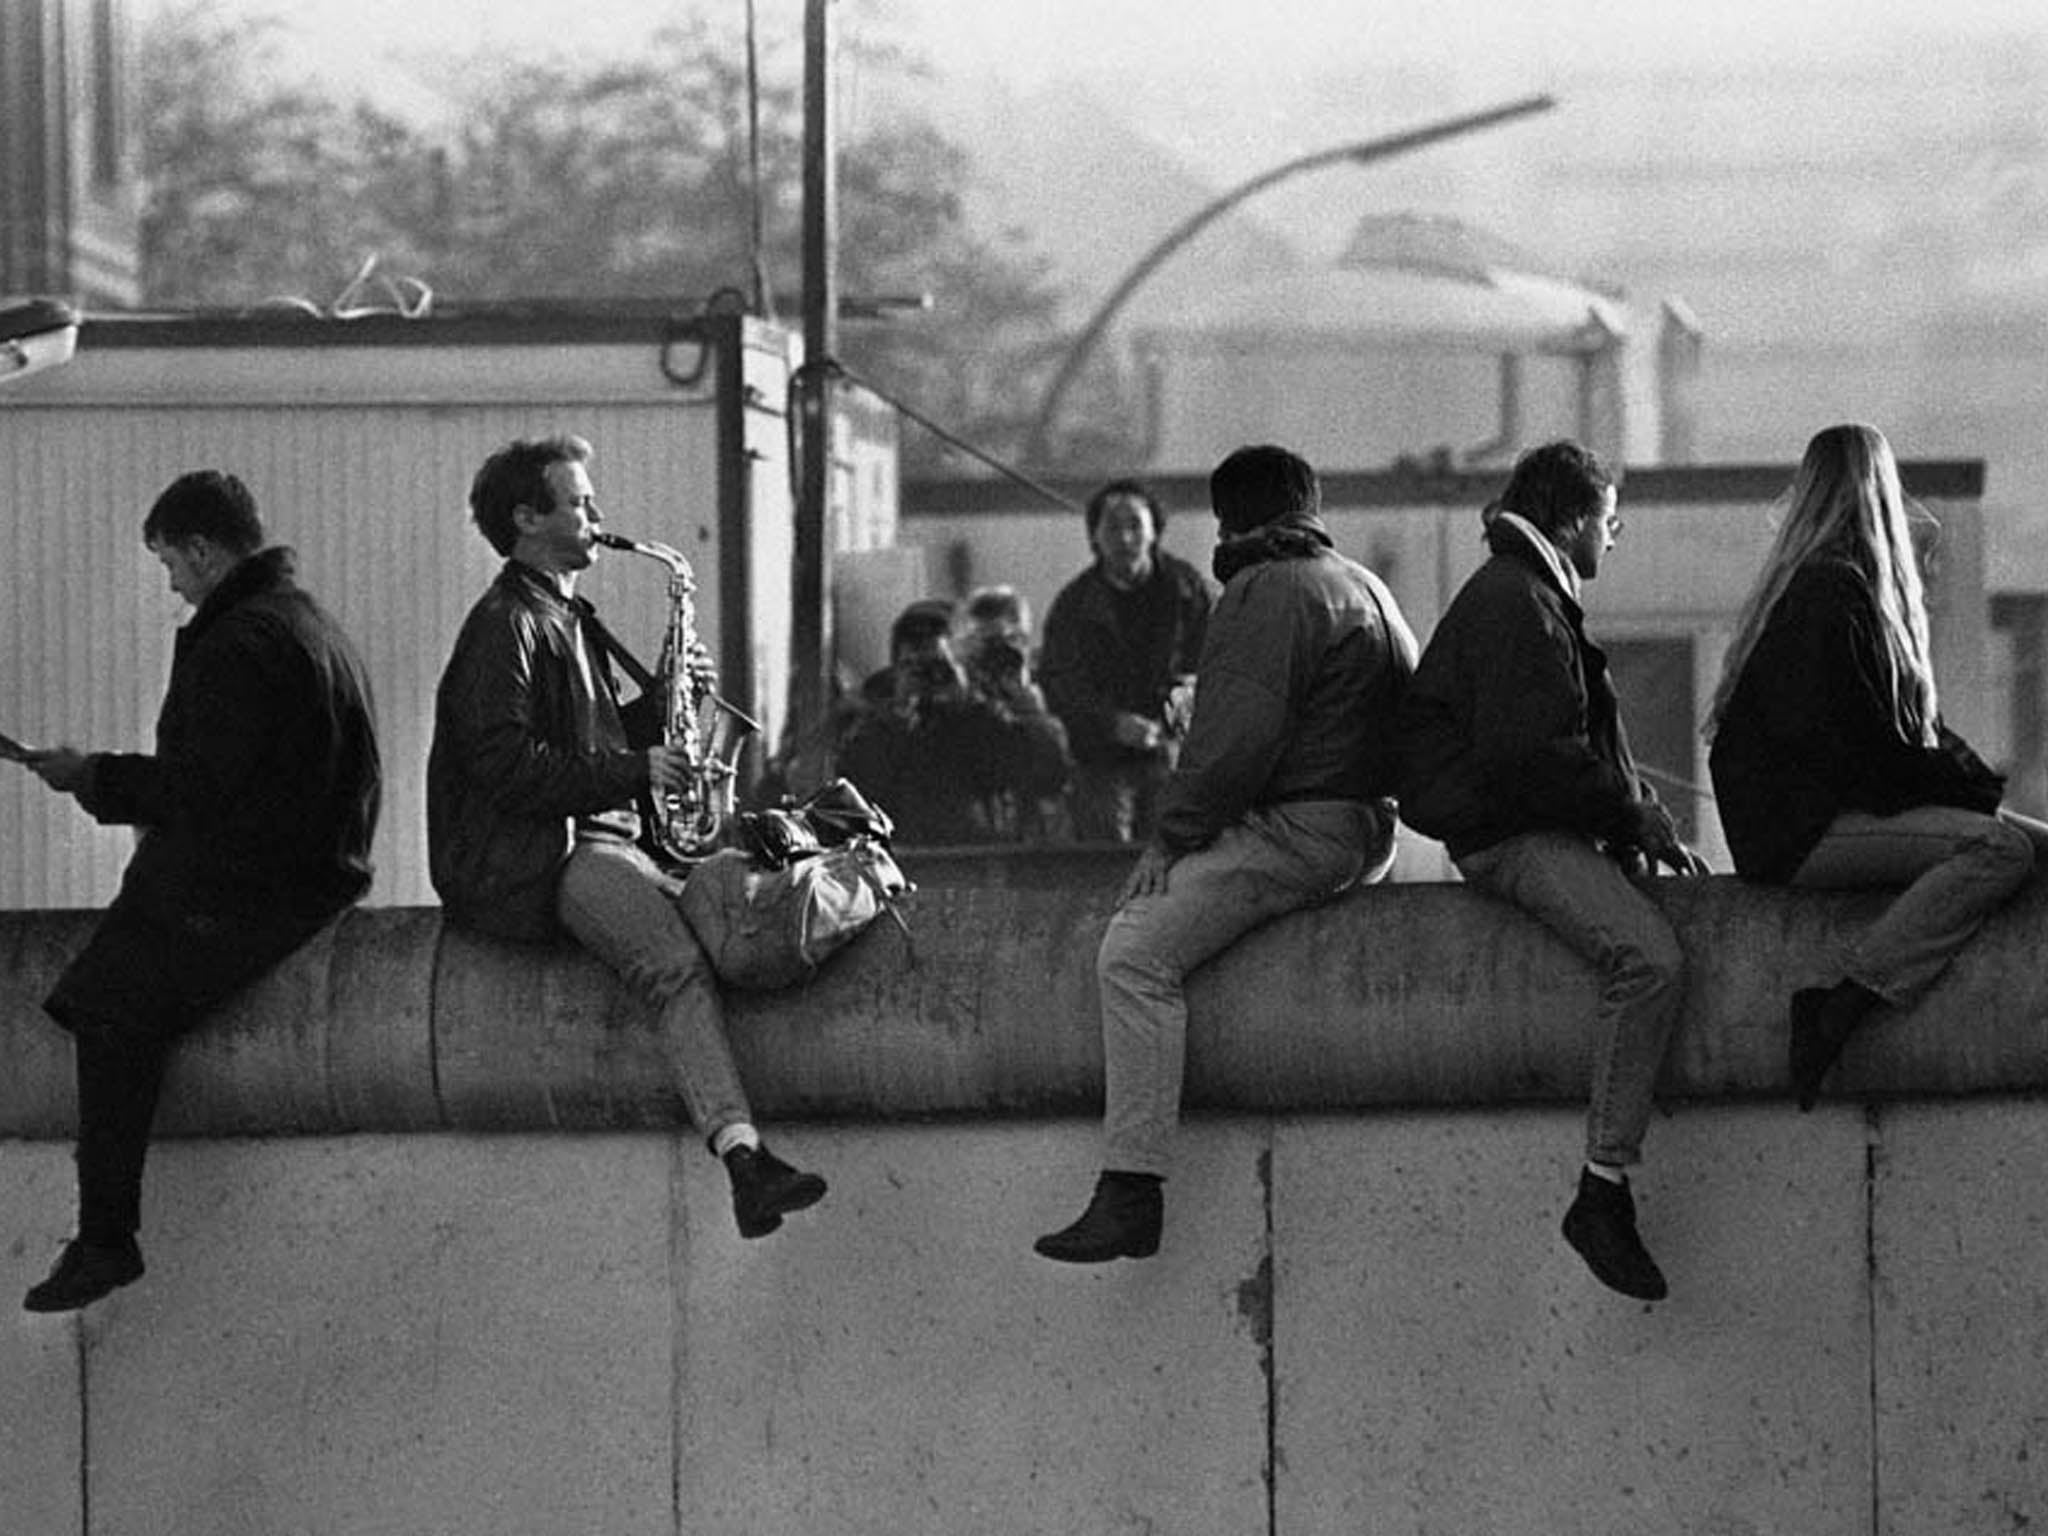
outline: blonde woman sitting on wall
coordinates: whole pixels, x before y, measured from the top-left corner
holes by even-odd
[[[1983,921],[2023,885],[2048,842],[2048,826],[2000,808],[2004,781],[1941,721],[1922,584],[1893,452],[1877,429],[1854,424],[1830,427],[1812,438],[1791,488],[1788,511],[1742,613],[1707,723],[1712,779],[1737,873],[1759,882],[1825,889],[1901,887],[1898,897],[1849,950],[1838,980],[1793,992],[1790,1002],[1790,1073],[1799,1107],[1808,1110],[1850,1034],[1882,1003],[1906,1008],[1926,992]]]

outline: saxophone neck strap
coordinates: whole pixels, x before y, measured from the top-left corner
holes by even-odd
[[[643,693],[659,687],[655,674],[613,635],[597,616],[594,608],[586,599],[576,598],[572,604],[587,632],[605,655],[616,661]]]

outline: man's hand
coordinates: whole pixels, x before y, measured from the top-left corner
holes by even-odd
[[[1163,730],[1159,722],[1129,712],[1118,712],[1111,721],[1111,735],[1119,745],[1143,751],[1156,751],[1163,742]]]
[[[897,713],[915,727],[933,707],[958,703],[967,697],[966,679],[958,665],[949,655],[940,652],[901,657],[893,667],[894,706]]]
[[[1674,873],[1684,876],[1703,876],[1711,873],[1711,868],[1699,854],[1683,843],[1675,840],[1671,849],[1656,855],[1658,861],[1668,865]]]
[[[23,759],[27,766],[52,788],[61,792],[76,794],[86,786],[90,776],[90,757],[67,744],[52,748],[31,750]]]
[[[1177,678],[1167,697],[1162,713],[1162,727],[1168,735],[1177,738],[1185,736],[1191,726],[1196,698],[1197,678],[1192,674],[1184,674]]]
[[[651,788],[660,793],[680,793],[687,787],[690,774],[686,752],[679,746],[664,744],[646,748]]]
[[[1668,813],[1661,805],[1647,801],[1638,801],[1631,807],[1633,826],[1626,842],[1640,850],[1653,866],[1662,865],[1681,875],[1702,875],[1711,872],[1705,862],[1678,838],[1675,825]]]
[[[716,661],[708,646],[700,640],[691,642],[687,648],[685,660],[686,674],[696,685],[706,691],[715,693],[718,685],[718,669]]]
[[[1127,879],[1119,899],[1119,905],[1140,896],[1165,894],[1168,887],[1168,873],[1175,857],[1158,843],[1147,843],[1141,851],[1136,865]]]

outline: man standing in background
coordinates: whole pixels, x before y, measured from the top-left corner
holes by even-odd
[[[1060,590],[1047,615],[1038,675],[1049,705],[1065,726],[1075,766],[1072,806],[1076,835],[1083,840],[1142,841],[1152,835],[1158,798],[1178,755],[1178,737],[1166,721],[1166,703],[1176,684],[1195,672],[1213,599],[1196,569],[1159,548],[1167,512],[1144,483],[1123,478],[1100,488],[1083,511],[1095,563]]]

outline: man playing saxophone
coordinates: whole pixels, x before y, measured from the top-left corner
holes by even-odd
[[[651,789],[656,801],[691,790],[689,751],[672,741],[639,750],[628,745],[613,681],[590,605],[574,593],[578,574],[594,562],[601,519],[588,470],[591,445],[575,436],[514,440],[488,457],[471,483],[469,506],[480,533],[507,562],[464,622],[439,686],[428,772],[428,832],[431,874],[451,924],[511,940],[546,941],[566,932],[607,963],[655,1010],[686,1108],[730,1176],[736,1222],[743,1237],[762,1237],[826,1194],[825,1180],[784,1163],[761,1143],[730,1049],[715,975],[676,903],[684,882],[663,870],[638,845],[636,797]]]

